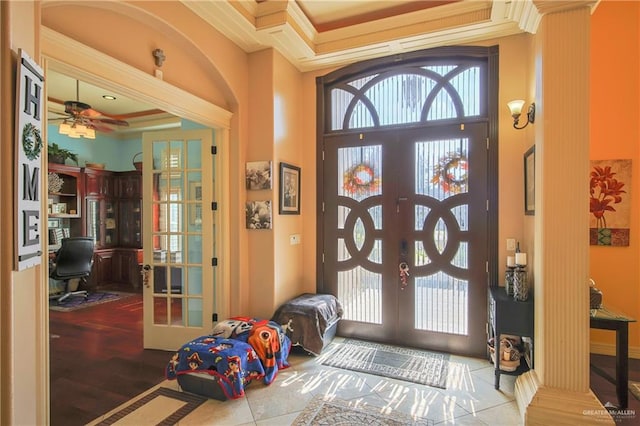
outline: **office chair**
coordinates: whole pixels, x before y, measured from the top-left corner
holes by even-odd
[[[54,262],[54,266],[50,273],[51,278],[64,281],[65,285],[65,289],[63,295],[57,298],[58,304],[70,297],[76,295],[83,295],[86,299],[88,292],[84,290],[77,290],[79,286],[75,289],[71,291],[70,284],[70,279],[79,278],[81,282],[85,282],[91,271],[93,261],[94,247],[94,240],[90,237],[74,237],[62,239],[62,244],[56,255]]]

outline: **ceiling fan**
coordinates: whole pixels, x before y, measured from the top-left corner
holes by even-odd
[[[70,100],[64,102],[64,116],[51,119],[51,121],[58,120],[63,120],[59,127],[59,133],[74,138],[78,138],[82,137],[90,139],[95,139],[95,131],[108,132],[115,130],[110,126],[129,126],[128,122],[119,118],[103,113],[92,108],[89,104],[79,101],[79,81],[76,79],[76,101]]]

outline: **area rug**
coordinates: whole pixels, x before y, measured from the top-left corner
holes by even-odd
[[[319,362],[324,365],[362,372],[427,385],[439,388],[446,389],[446,385],[449,362],[449,355],[445,354],[375,343],[348,339],[341,343],[332,343],[332,348],[320,357]]]
[[[88,294],[87,298],[80,296],[71,296],[59,304],[56,300],[50,300],[50,309],[55,311],[68,312],[86,308],[100,304],[115,301],[123,298],[132,296],[132,293],[106,292],[93,292]]]
[[[100,426],[105,425],[111,425],[117,422],[121,424],[139,425],[144,424],[163,426],[175,425],[181,419],[194,410],[208,399],[197,395],[181,392],[168,388],[160,387],[147,395],[125,407],[96,424]]]
[[[423,426],[430,426],[434,425],[433,420],[427,419],[413,419],[409,416],[403,413],[397,412],[386,413],[379,407],[368,405],[355,406],[356,403],[338,399],[328,400],[324,400],[323,396],[316,396],[310,402],[292,424],[292,426],[323,425],[331,426],[338,425],[394,426],[414,425]]]
[[[630,381],[629,380],[628,385],[629,390],[637,400],[640,400],[640,382],[634,381]]]

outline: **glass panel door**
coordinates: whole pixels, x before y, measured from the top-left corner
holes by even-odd
[[[210,207],[213,194],[212,130],[192,130],[174,132],[145,133],[143,138],[145,163],[144,174],[144,197],[150,207],[143,209],[144,221],[144,261],[150,270],[144,286],[145,331],[144,335],[145,347],[174,350],[189,339],[210,332],[213,307],[213,271],[211,259],[213,255],[213,227],[211,209],[204,208],[206,200]]]

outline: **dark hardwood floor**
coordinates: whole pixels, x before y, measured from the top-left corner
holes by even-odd
[[[51,426],[84,425],[164,380],[164,369],[172,352],[143,349],[142,294],[136,294],[130,297],[71,312],[49,311],[50,337]]]
[[[164,369],[172,353],[164,351],[144,350],[142,340],[142,294],[137,294],[131,297],[72,312],[50,312],[51,426],[67,426],[84,425],[164,380]],[[592,371],[590,377],[592,390],[603,404],[611,403],[617,405],[616,387]],[[628,409],[635,411],[635,415],[614,417],[617,424],[640,424],[640,402],[630,392]],[[615,357],[600,355],[591,355],[591,362],[615,376]],[[629,359],[629,380],[640,381],[640,360]]]
[[[618,402],[615,385],[611,383],[604,378],[597,374],[592,369],[590,375],[590,387],[603,405],[611,404],[618,407]],[[640,401],[629,392],[627,412],[614,409],[610,411],[617,425],[640,425]],[[612,377],[615,377],[615,357],[603,355],[591,354],[590,358],[590,362],[606,372]],[[632,381],[640,382],[640,359],[635,359],[629,358],[629,380]]]

